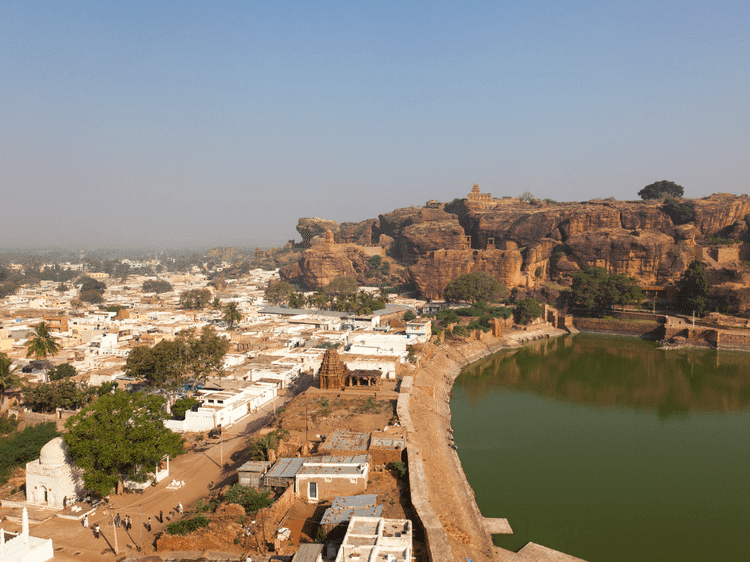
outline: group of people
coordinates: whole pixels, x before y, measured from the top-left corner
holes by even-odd
[[[119,528],[123,524],[126,530],[130,530],[132,527],[132,519],[130,515],[127,515],[123,518],[121,518],[118,512],[114,519],[114,525]]]
[[[117,513],[113,520],[114,526],[118,528],[123,524],[126,530],[132,529],[132,519],[130,515],[126,515],[125,517],[121,517],[119,513]],[[101,533],[99,524],[95,524],[93,528],[94,537],[98,539]],[[89,528],[89,518],[87,513],[83,518],[82,522],[83,528]],[[152,529],[152,518],[149,516],[145,525],[146,528],[150,533]],[[182,503],[179,501],[175,511],[180,514],[184,514],[184,509]],[[158,520],[162,524],[164,521],[164,515],[163,510],[160,510]]]

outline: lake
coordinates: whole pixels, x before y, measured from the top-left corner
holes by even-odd
[[[750,561],[750,353],[707,350],[660,350],[653,343],[626,337],[579,334],[540,341],[523,348],[504,351],[468,366],[455,382],[451,404],[453,433],[464,469],[485,517],[507,517],[515,534],[494,537],[496,545],[514,551],[530,541],[591,561]]]

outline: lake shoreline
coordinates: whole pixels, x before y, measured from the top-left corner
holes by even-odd
[[[462,562],[468,558],[476,562],[528,560],[525,555],[535,556],[537,560],[580,561],[580,559],[543,547],[534,543],[529,543],[516,553],[494,546],[485,519],[478,506],[475,494],[468,481],[452,441],[450,402],[451,390],[456,379],[467,365],[504,349],[515,348],[537,339],[568,335],[567,331],[547,326],[542,326],[535,330],[509,332],[497,338],[485,334],[480,340],[468,341],[457,347],[429,345],[415,374],[406,378],[398,402],[398,415],[407,430],[407,450],[412,503],[425,529],[427,546],[432,561],[453,559]]]

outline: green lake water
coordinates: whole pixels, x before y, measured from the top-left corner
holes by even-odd
[[[535,342],[528,347],[500,352],[468,367],[455,382],[451,404],[452,425],[460,459],[484,516],[508,518],[515,534],[494,537],[496,545],[514,551],[530,541],[594,562],[639,561],[750,561],[750,353],[703,350],[660,350],[652,343],[632,338],[582,334]]]

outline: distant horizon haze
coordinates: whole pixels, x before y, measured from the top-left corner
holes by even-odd
[[[464,197],[475,183],[495,197],[516,196],[528,191],[541,199],[584,201],[597,197],[634,200],[643,186],[666,178],[685,187],[685,197],[700,198],[717,192],[750,193],[750,3],[736,1],[680,2],[635,0],[629,3],[470,2],[288,3],[205,2],[11,1],[4,3],[0,23],[0,177],[1,201],[0,244],[5,247],[153,247],[278,246],[299,236],[294,227],[301,216],[356,222],[403,207]]]

